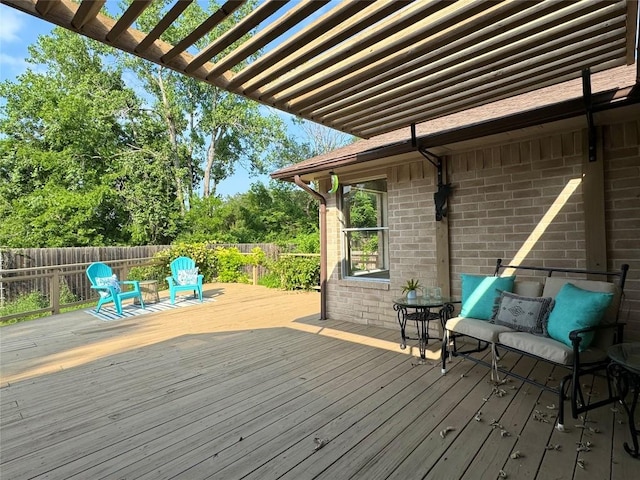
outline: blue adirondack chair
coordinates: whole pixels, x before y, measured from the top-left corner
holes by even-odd
[[[193,291],[194,295],[197,296],[202,303],[202,291],[203,275],[197,273],[195,261],[188,257],[178,257],[171,262],[170,265],[172,276],[166,278],[169,288],[171,305],[175,303],[175,296],[177,291]]]
[[[122,313],[122,300],[139,297],[140,304],[143,309],[145,308],[138,281],[118,281],[109,266],[103,263],[95,262],[90,265],[86,270],[86,274],[91,283],[91,288],[97,291],[100,295],[97,306],[96,312],[99,312],[103,304],[110,302],[114,303],[116,311],[120,316]],[[125,291],[121,290],[123,285],[131,285],[132,289]]]

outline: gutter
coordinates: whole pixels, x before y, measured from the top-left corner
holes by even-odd
[[[425,148],[434,148],[454,143],[536,126],[543,124],[575,117],[581,117],[585,114],[584,97],[579,97],[533,109],[479,122],[474,124],[450,128],[417,137],[419,144]],[[416,151],[412,143],[412,138],[408,137],[394,142],[346,155],[338,158],[326,159],[316,162],[290,166],[271,173],[271,178],[279,180],[293,181],[294,175],[306,175],[325,170],[334,170],[387,157]],[[592,94],[592,112],[596,113],[640,103],[640,83],[632,86]]]
[[[327,298],[326,294],[327,272],[327,244],[326,221],[326,198],[321,194],[302,181],[299,175],[295,175],[293,182],[312,196],[319,200],[320,204],[320,293],[321,297],[320,316],[321,320],[327,320],[326,310]]]

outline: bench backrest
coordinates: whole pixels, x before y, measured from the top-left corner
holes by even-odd
[[[604,315],[602,322],[608,324],[617,323],[628,267],[627,263],[622,265],[620,271],[611,272],[528,266],[502,265],[501,259],[497,260],[495,274],[499,275],[502,269],[506,269],[521,270],[544,272],[547,276],[544,280],[544,286],[541,293],[535,294],[536,288],[540,288],[541,283],[533,281],[515,281],[515,293],[528,296],[534,296],[555,297],[564,284],[570,283],[579,288],[590,291],[612,293],[614,294],[613,300]],[[614,329],[607,329],[601,334],[596,335],[594,339],[594,345],[604,349],[614,342]],[[578,278],[578,275],[591,277],[590,279]],[[555,273],[566,274],[563,276],[551,276]],[[597,276],[602,280],[592,280]]]

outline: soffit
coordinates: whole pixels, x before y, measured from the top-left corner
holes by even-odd
[[[162,41],[162,35],[193,2],[189,0],[171,1],[162,19],[146,33],[136,28],[136,19],[152,2],[145,0],[133,1],[120,17],[112,19],[100,12],[106,0],[73,2],[69,0],[0,0],[2,3],[205,82],[287,112],[363,138],[370,137],[580,77],[582,69],[589,68],[594,72],[634,63],[637,46],[638,10],[637,1],[547,0],[533,2],[517,0],[460,0],[456,1],[426,0],[329,1],[321,0],[263,0],[254,11],[211,44],[196,48],[196,43],[240,7],[244,1],[229,0],[221,4],[220,9],[174,45]],[[255,32],[249,42],[238,42],[247,32]],[[251,61],[244,67],[238,66],[251,57]]]

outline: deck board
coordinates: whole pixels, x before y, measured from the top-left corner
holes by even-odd
[[[205,295],[217,297],[215,302],[104,323],[80,311],[2,328],[0,339],[2,378],[0,382],[0,477],[15,479],[253,479],[375,480],[380,479],[495,479],[501,469],[511,478],[527,479],[568,478],[579,480],[588,478],[627,479],[637,474],[638,462],[625,453],[621,443],[629,440],[628,425],[621,407],[606,406],[587,414],[587,425],[597,425],[599,433],[574,427],[583,421],[566,416],[567,433],[554,431],[555,411],[545,408],[558,401],[554,395],[513,379],[502,385],[507,395],[495,396],[487,368],[458,358],[452,361],[445,376],[440,375],[438,342],[429,343],[426,363],[418,362],[415,341],[401,351],[399,331],[331,320],[318,320],[319,294],[280,292],[252,286],[215,284],[205,287]],[[509,353],[501,361],[506,368],[544,380],[563,375],[547,365]],[[602,378],[594,379],[592,402],[607,390]],[[576,442],[593,441],[592,452],[576,453]],[[512,435],[504,436],[489,424],[494,418]],[[535,409],[548,414],[549,424],[534,420]],[[585,470],[575,467],[578,457],[585,457]],[[560,450],[545,450],[553,442],[563,445]],[[440,432],[448,426],[455,428],[442,439]],[[509,457],[517,449],[523,454],[519,459]],[[483,421],[473,420],[479,410]]]

